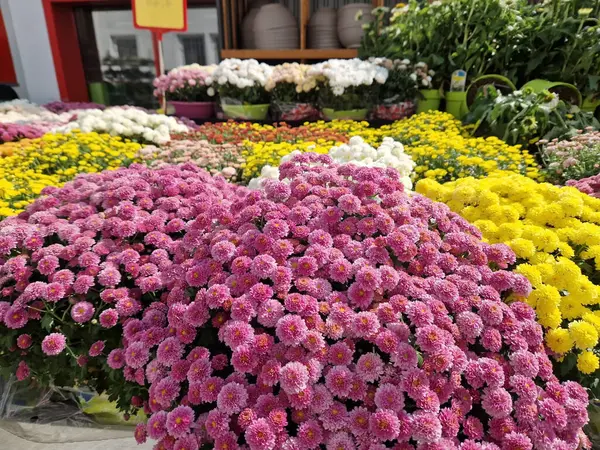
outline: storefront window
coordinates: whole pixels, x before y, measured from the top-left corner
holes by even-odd
[[[158,105],[152,94],[152,79],[156,77],[151,32],[134,28],[132,11],[128,9],[111,9],[81,8],[78,12],[78,30],[86,76],[93,97],[104,97],[104,102],[113,105],[135,105],[154,109]],[[188,9],[188,31],[167,33],[163,37],[163,62],[166,71],[178,66],[196,63],[204,65],[218,63],[218,23],[216,7],[193,7]]]

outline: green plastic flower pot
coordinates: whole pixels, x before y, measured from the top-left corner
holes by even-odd
[[[501,75],[489,74],[480,77],[474,80],[468,87],[466,91],[466,106],[468,111],[477,98],[477,95],[480,89],[489,86],[493,86],[498,91],[504,95],[506,95],[516,90],[514,83],[507,78]]]
[[[256,120],[265,120],[267,116],[270,104],[252,105],[237,105],[223,104],[222,102],[221,106],[225,115],[229,118],[235,119]]]
[[[450,91],[445,93],[446,106],[445,111],[451,114],[458,119],[462,119],[468,112],[466,100],[466,92],[456,92]]]
[[[431,89],[429,90],[420,90],[421,98],[418,99],[417,108],[416,112],[420,113],[432,110],[439,110],[440,107],[441,97],[440,91]]]
[[[582,104],[581,106],[581,110],[593,113],[598,119],[600,116],[600,98],[594,99],[590,96],[589,96],[584,99]]]
[[[546,90],[559,95],[559,98],[567,103],[572,104],[577,106],[581,106],[583,100],[580,91],[573,85],[568,83],[547,81],[547,80],[536,79],[528,82],[521,89],[530,88],[535,92],[539,92]]]
[[[353,110],[339,111],[329,108],[323,108],[322,110],[323,114],[327,120],[363,120],[366,118],[368,110],[366,109],[357,109]]]

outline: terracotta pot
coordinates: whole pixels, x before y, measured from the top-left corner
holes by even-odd
[[[266,5],[260,8],[255,18],[254,25],[254,36],[256,48],[261,49],[294,49],[299,48],[299,35],[297,22],[290,10],[280,3]]]
[[[356,48],[360,47],[360,43],[363,35],[363,24],[369,23],[374,19],[371,13],[372,5],[364,3],[359,3],[357,4],[348,4],[338,10],[337,23],[337,27],[338,37],[343,46],[347,48]],[[356,21],[356,16],[362,10],[362,15],[360,19]]]
[[[251,49],[255,48],[254,29],[254,23],[259,10],[259,8],[251,8],[246,15],[243,20],[241,25],[242,43],[243,48]]]
[[[213,117],[215,109],[215,102],[194,102],[172,101],[168,101],[169,105],[173,107],[175,111],[175,115],[178,117],[186,117],[190,119],[205,119]]]
[[[340,46],[337,33],[337,11],[332,8],[319,8],[311,17],[308,27],[307,39],[308,39],[308,48],[339,48]]]

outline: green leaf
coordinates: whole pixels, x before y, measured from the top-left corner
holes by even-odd
[[[54,323],[54,319],[51,315],[47,314],[45,315],[44,315],[41,321],[42,329],[43,327],[46,331],[50,331],[52,328]]]
[[[563,361],[559,367],[561,378],[565,377],[575,367],[577,359],[577,355],[574,353],[570,353],[565,357]]]

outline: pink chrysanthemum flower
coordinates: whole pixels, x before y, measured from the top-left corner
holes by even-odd
[[[369,419],[369,430],[379,441],[390,441],[395,439],[399,433],[399,419],[394,411],[382,409],[383,410],[378,410],[371,415]]]
[[[107,364],[113,369],[118,369],[122,368],[125,364],[125,355],[123,349],[113,349],[109,354],[107,360]]]
[[[80,323],[84,323],[88,321],[93,317],[95,310],[92,304],[86,301],[81,301],[72,306],[71,312],[71,316],[75,322]]]
[[[482,397],[482,407],[492,418],[501,418],[509,415],[512,409],[512,399],[509,393],[503,388],[486,388]]]
[[[194,420],[194,412],[189,406],[178,406],[167,414],[166,427],[169,434],[174,437],[181,437],[190,431],[190,427]]]
[[[317,421],[313,420],[308,420],[300,425],[297,432],[298,442],[301,448],[312,449],[316,448],[322,443],[323,439],[323,432],[322,428]]]
[[[296,394],[305,389],[309,380],[309,373],[306,366],[298,362],[290,362],[281,368],[279,377],[280,385],[285,392],[289,394]]]
[[[353,376],[352,372],[346,366],[334,366],[327,374],[325,377],[325,384],[332,394],[342,398],[347,397],[350,392],[352,384]]]
[[[381,358],[378,354],[374,353],[366,353],[359,358],[356,367],[356,372],[364,381],[371,382],[376,381],[383,372],[383,362]]]
[[[248,398],[247,392],[244,386],[238,383],[232,382],[222,387],[217,397],[217,407],[222,411],[229,414],[239,413],[246,405]]]
[[[118,318],[118,312],[113,309],[106,309],[100,314],[99,319],[101,326],[105,328],[111,328],[117,324]]]
[[[140,341],[138,341],[129,345],[126,349],[125,354],[125,358],[126,364],[130,367],[135,368],[139,368],[143,366],[148,360],[150,355],[149,353],[149,349],[145,343]]]
[[[105,347],[105,341],[95,341],[90,348],[89,353],[88,351],[89,356],[94,357],[101,355]]]
[[[43,352],[47,355],[51,356],[55,356],[61,353],[66,347],[66,339],[64,335],[60,333],[51,333],[44,338],[41,345]]]
[[[412,438],[419,442],[430,443],[440,439],[442,435],[442,427],[438,418],[435,414],[423,412],[415,412],[412,417]]]
[[[171,366],[181,358],[183,351],[180,341],[176,337],[171,337],[164,340],[159,346],[157,352],[157,358],[160,363],[166,366]]]
[[[16,370],[15,375],[18,381],[22,381],[30,377],[30,369],[26,362],[24,361],[20,361],[18,365]]]
[[[251,450],[272,450],[275,446],[275,435],[268,423],[265,419],[257,419],[248,427],[245,433],[245,438]]]
[[[397,413],[401,411],[404,407],[404,398],[403,394],[397,386],[387,383],[385,383],[380,385],[377,389],[374,400],[377,407],[381,409],[391,410]]]
[[[277,321],[276,330],[276,334],[282,343],[294,346],[300,344],[306,336],[308,329],[304,320],[300,316],[294,315],[286,315]]]
[[[29,348],[32,344],[33,341],[31,336],[28,334],[21,334],[17,339],[17,346],[21,349],[25,349]]]

